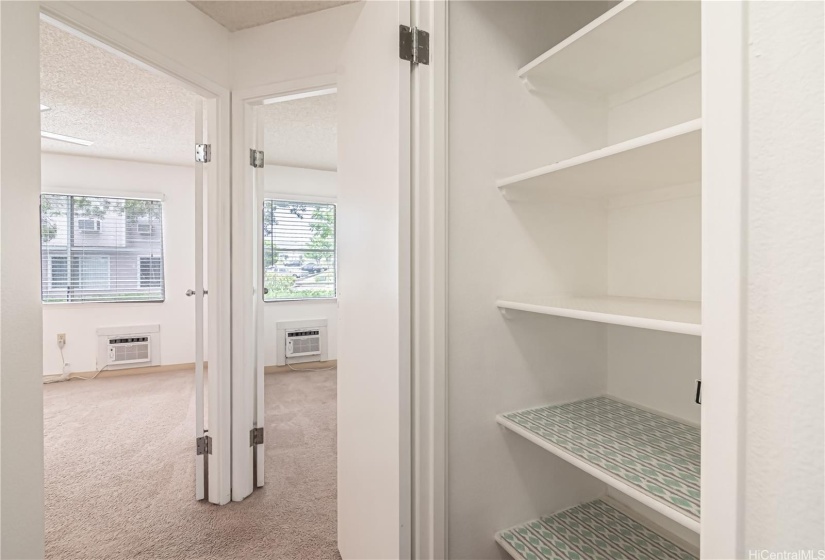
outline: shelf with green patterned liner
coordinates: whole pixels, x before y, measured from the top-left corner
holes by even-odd
[[[596,559],[609,558],[615,560],[696,560],[696,556],[614,508],[600,499],[499,532],[495,536],[496,541],[516,560],[551,560]]]
[[[680,524],[698,533],[700,512],[700,429],[635,407],[609,397],[597,397],[567,404],[541,407],[498,415],[498,423]]]

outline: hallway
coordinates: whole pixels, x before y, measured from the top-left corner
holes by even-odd
[[[188,371],[119,377],[44,385],[45,435],[46,553],[48,559],[148,558],[339,559],[336,542],[336,371],[266,374],[266,486],[242,502],[219,507],[194,500],[194,400],[193,375]]]

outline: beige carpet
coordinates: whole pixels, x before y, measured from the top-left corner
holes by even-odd
[[[46,557],[52,559],[184,558],[247,559],[339,559],[336,543],[336,371],[271,374],[266,375],[266,486],[245,501],[220,507],[194,500],[194,417],[193,374],[185,372],[153,374],[44,385],[45,433]]]

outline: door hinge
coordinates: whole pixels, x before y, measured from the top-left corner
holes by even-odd
[[[201,437],[196,438],[196,454],[199,455],[212,454],[212,440],[210,436],[206,435]]]
[[[264,168],[264,151],[258,150],[250,149],[250,165],[254,168]]]
[[[211,161],[211,144],[196,144],[196,153],[195,158],[196,162],[203,163],[207,163]]]
[[[401,59],[409,61],[415,64],[421,64],[428,65],[430,56],[429,41],[429,33],[415,27],[410,27],[403,25],[399,25],[399,54]]]
[[[702,381],[700,380],[696,380],[696,384],[695,401],[696,404],[701,404],[702,396],[702,389],[701,391]]]
[[[258,445],[264,443],[264,428],[260,427],[261,428],[254,428],[250,430],[250,446]]]

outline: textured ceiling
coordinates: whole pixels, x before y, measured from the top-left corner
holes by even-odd
[[[49,152],[193,166],[194,109],[197,96],[170,80],[150,72],[48,24],[41,22],[41,103],[51,108],[41,113],[41,130],[93,141],[89,147],[41,138],[42,151]],[[272,164],[328,170],[337,169],[337,135],[336,96],[332,94],[260,106],[264,128],[266,162]]]
[[[336,94],[325,95],[267,105],[259,107],[264,133],[264,146],[266,163],[271,164],[326,170],[337,170],[337,127]]]
[[[42,151],[173,164],[191,165],[193,161],[195,95],[172,81],[152,73],[50,25],[41,22],[41,103],[51,108],[41,113],[41,129],[47,131],[94,141],[93,145],[86,147],[48,139],[41,139]]]
[[[193,5],[230,31],[236,31],[302,15],[320,11],[342,5],[356,2],[357,0],[242,0],[228,1],[206,0],[188,0]]]

